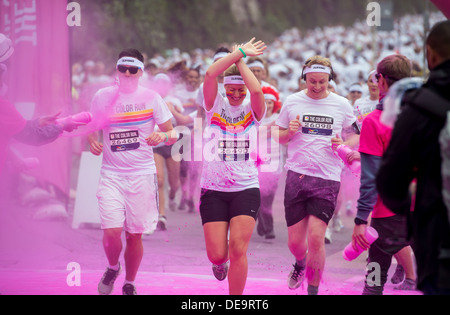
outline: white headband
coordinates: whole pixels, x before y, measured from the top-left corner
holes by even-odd
[[[356,84],[355,84],[351,86],[349,90],[349,92],[358,92],[363,93],[363,89],[360,85]]]
[[[132,66],[136,67],[142,70],[144,70],[144,64],[139,60],[135,58],[131,57],[123,57],[117,61],[117,66],[121,65]]]
[[[265,69],[264,64],[262,62],[258,61],[254,61],[246,65],[250,68],[254,67],[258,67],[264,69]]]
[[[265,94],[264,95],[264,99],[268,100],[272,100],[276,102],[277,102],[277,98],[272,94],[267,93]]]
[[[219,59],[227,56],[229,54],[226,52],[220,52],[216,54],[215,53],[213,60],[213,62],[217,61]]]
[[[245,85],[245,83],[242,77],[243,76],[239,76],[235,75],[236,76],[225,76],[224,79],[224,85],[241,85]]]
[[[330,67],[318,64],[315,64],[311,66],[306,68],[305,67],[304,73],[305,75],[309,73],[326,73],[330,75],[331,75],[331,71],[332,72]]]

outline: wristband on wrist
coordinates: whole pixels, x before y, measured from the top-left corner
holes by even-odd
[[[359,218],[355,218],[354,221],[355,225],[367,225],[368,223],[368,222]]]
[[[242,48],[239,48],[239,49],[243,55],[245,59],[247,56]]]
[[[166,140],[163,142],[166,143],[169,141],[169,137],[168,137],[167,133],[163,132],[163,133],[166,137]]]

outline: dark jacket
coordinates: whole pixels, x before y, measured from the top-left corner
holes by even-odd
[[[377,177],[377,187],[380,197],[388,208],[393,209],[398,213],[408,213],[410,209],[409,187],[412,180],[417,178],[417,189],[414,210],[412,214],[411,227],[413,235],[414,251],[417,263],[418,283],[418,288],[423,289],[425,283],[430,283],[437,288],[450,289],[450,256],[446,253],[450,248],[450,227],[442,195],[441,160],[439,140],[439,136],[445,122],[445,117],[441,117],[415,105],[418,96],[418,90],[406,94],[402,104],[402,109],[394,128],[389,146],[383,158]],[[450,100],[450,60],[438,66],[431,72],[429,80],[421,89],[428,89],[446,100]],[[425,104],[425,107],[437,106],[445,113],[447,109],[441,104]]]

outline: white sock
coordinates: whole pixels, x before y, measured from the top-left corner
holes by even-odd
[[[123,285],[130,284],[134,286],[135,286],[135,283],[134,285],[135,281],[131,281],[125,280]]]
[[[109,264],[109,268],[115,271],[118,271],[120,267],[120,263],[116,263],[118,264],[114,266],[110,265]]]

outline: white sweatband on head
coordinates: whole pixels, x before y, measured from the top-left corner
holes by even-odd
[[[315,64],[313,65],[304,69],[304,73],[305,75],[309,73],[326,73],[330,75],[331,75],[332,72],[330,67],[319,64]]]
[[[154,81],[165,81],[163,82],[171,83],[171,80],[169,76],[163,73],[158,73],[156,76],[155,74]]]
[[[272,101],[277,102],[277,98],[272,94],[267,94],[269,93],[265,94],[264,95],[264,99],[269,100],[274,100]]]
[[[217,60],[227,56],[229,54],[226,52],[220,52],[216,54],[215,53],[213,60],[213,62],[217,61]]]
[[[245,85],[245,83],[242,77],[243,76],[234,75],[236,76],[225,76],[224,79],[224,85]]]
[[[349,92],[358,92],[363,93],[363,89],[360,85],[356,84],[354,85],[352,85],[349,90]]]
[[[123,65],[128,66],[133,66],[138,68],[142,70],[144,70],[144,64],[139,60],[135,58],[131,57],[123,57],[119,59],[117,63],[117,66]]]
[[[264,64],[262,62],[258,61],[254,61],[246,65],[250,68],[254,67],[258,67],[264,69],[265,69]]]

